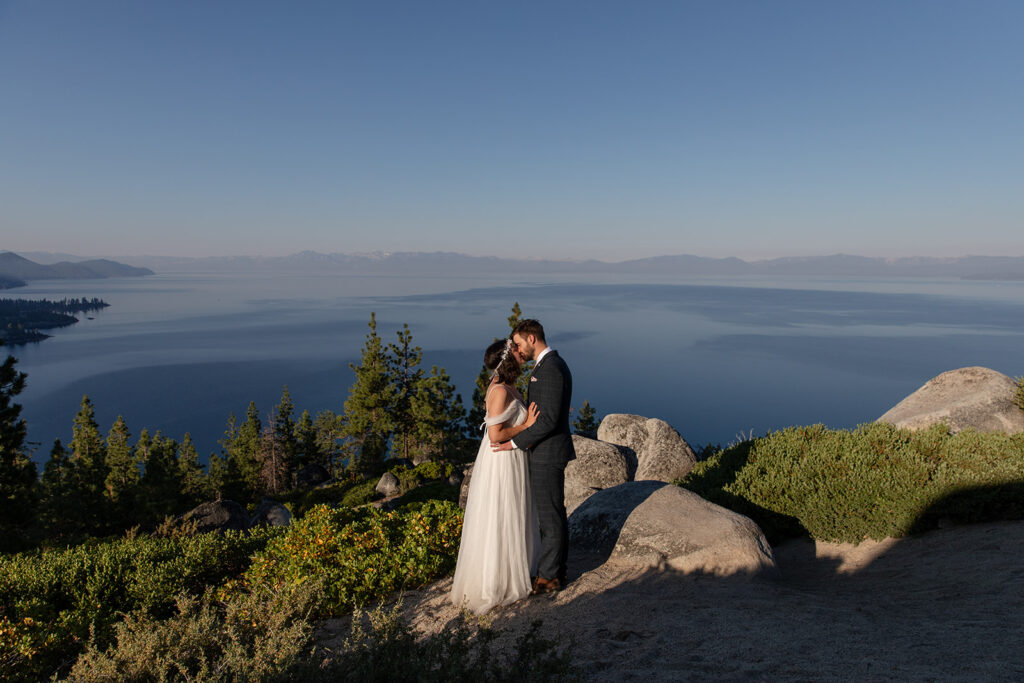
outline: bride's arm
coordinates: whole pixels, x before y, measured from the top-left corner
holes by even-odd
[[[507,423],[488,425],[488,435],[492,443],[497,443],[510,440],[535,422],[539,413],[535,403],[530,405],[526,420],[523,424],[514,426]],[[513,398],[507,391],[491,391],[485,402],[487,414],[492,415],[499,415],[507,409]]]

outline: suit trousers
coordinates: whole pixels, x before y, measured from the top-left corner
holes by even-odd
[[[537,575],[546,579],[558,578],[565,582],[568,556],[568,527],[566,511],[564,503],[564,465],[540,465],[530,462],[531,487],[540,531],[540,548]]]

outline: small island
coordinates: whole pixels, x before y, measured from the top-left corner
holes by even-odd
[[[109,304],[97,298],[67,298],[56,301],[47,300],[0,299],[0,345],[5,346],[21,345],[33,342],[39,342],[51,336],[39,331],[69,326],[79,321],[74,313],[97,311],[109,306]]]

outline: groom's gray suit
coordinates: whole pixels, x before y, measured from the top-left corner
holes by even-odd
[[[531,375],[527,395],[527,403],[537,403],[539,415],[535,423],[514,438],[515,444],[529,451],[531,486],[539,523],[541,543],[537,576],[547,579],[559,578],[564,584],[568,552],[568,529],[564,498],[564,471],[568,462],[576,457],[571,436],[569,418],[572,389],[572,377],[567,365],[554,350],[549,350],[538,362]]]

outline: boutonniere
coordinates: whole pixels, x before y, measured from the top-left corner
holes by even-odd
[[[537,380],[537,378],[535,377],[531,377],[530,380],[532,382],[536,382]]]

